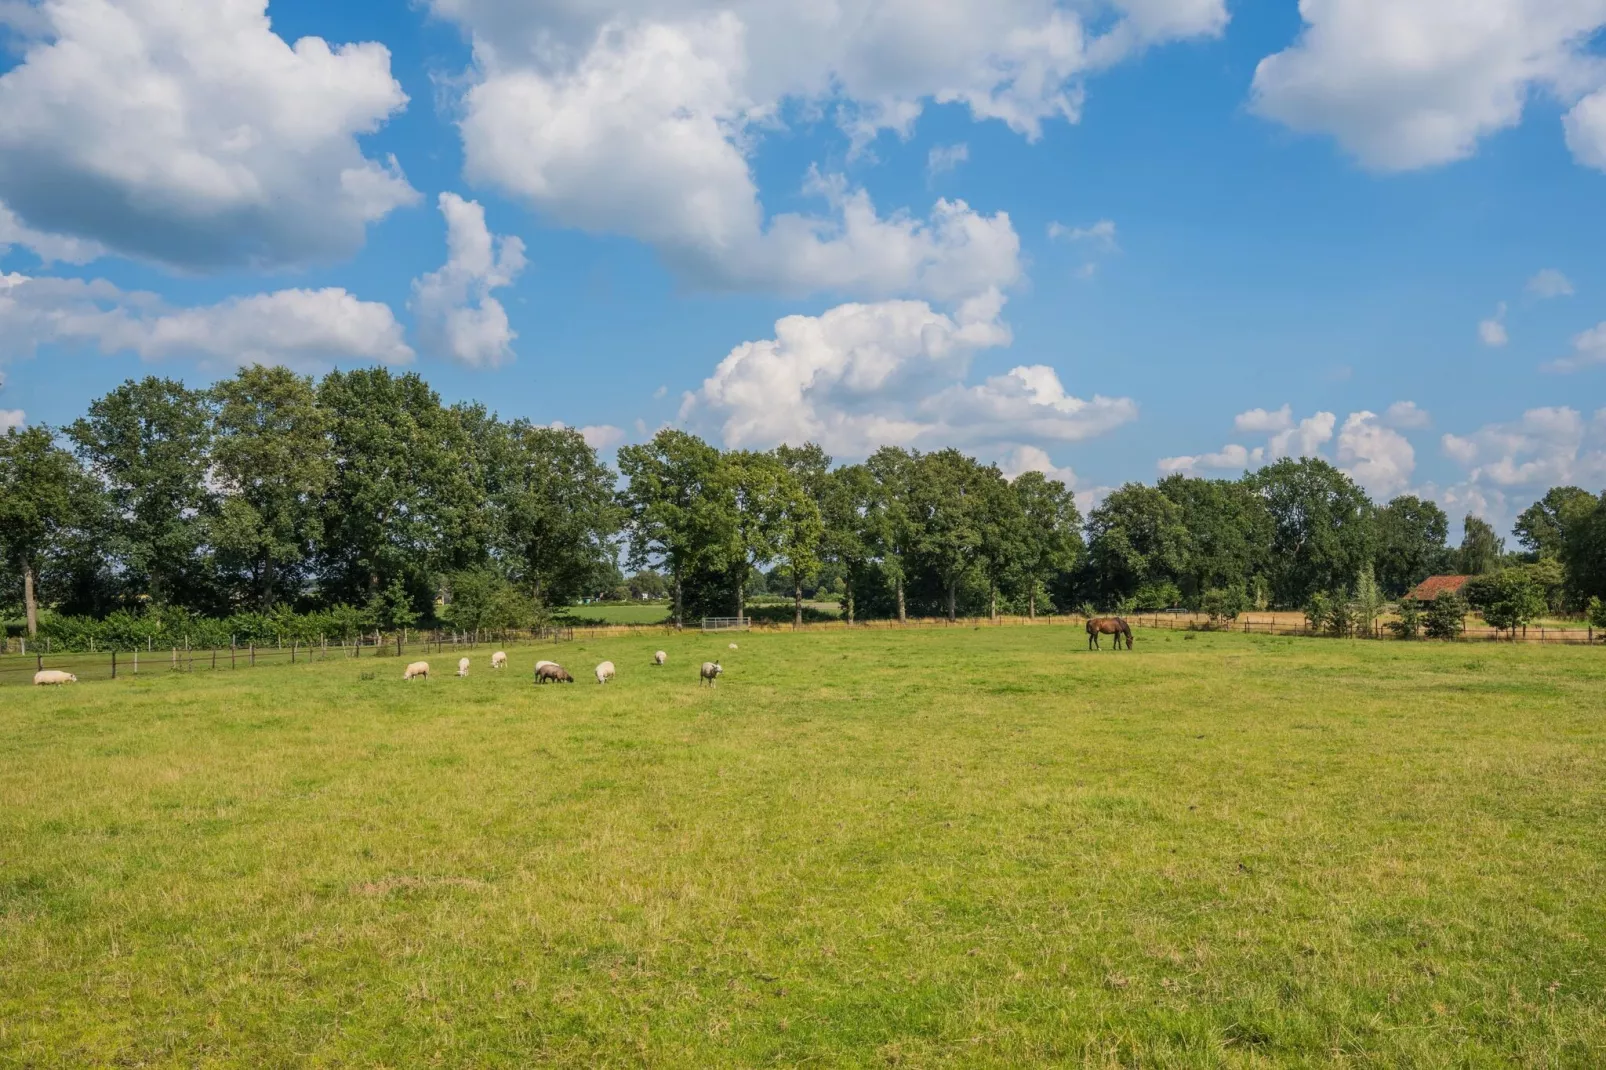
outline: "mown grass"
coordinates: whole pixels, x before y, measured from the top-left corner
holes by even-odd
[[[0,698],[0,1064],[190,1066],[1228,1065],[1600,1066],[1606,1055],[1606,657],[1592,649],[1347,642],[1141,631],[1134,652],[1089,654],[1069,628],[744,635],[736,652],[703,635],[579,642],[559,649],[581,684],[532,687],[533,652],[516,652],[513,670],[404,684],[396,658],[13,691]],[[717,690],[698,689],[695,663],[720,655],[728,669]],[[608,688],[584,680],[604,656],[620,667]]]

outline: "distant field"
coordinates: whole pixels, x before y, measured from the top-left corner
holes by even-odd
[[[751,634],[738,643],[694,633],[544,645],[582,678],[576,686],[531,686],[532,647],[495,675],[479,650],[470,676],[403,683],[395,657],[8,691],[0,701],[0,1066],[934,1066],[1606,1065],[1606,649],[1368,643],[1140,630],[1135,651],[1088,653],[1075,630],[1004,627]],[[697,686],[695,663],[719,656],[728,670],[715,691]],[[585,680],[603,657],[620,667],[607,688]]]
[[[608,604],[604,605],[582,605],[566,607],[559,614],[561,618],[580,624],[655,624],[667,621],[672,616],[672,607],[660,604]],[[792,619],[792,605],[750,607],[747,612],[758,619]],[[832,618],[840,617],[840,608],[837,602],[805,602],[805,607]],[[691,618],[687,623],[697,623],[701,618]]]

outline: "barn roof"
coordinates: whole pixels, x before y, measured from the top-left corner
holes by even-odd
[[[1427,578],[1408,593],[1407,598],[1416,601],[1433,601],[1441,592],[1459,592],[1472,577],[1468,575],[1441,575]]]

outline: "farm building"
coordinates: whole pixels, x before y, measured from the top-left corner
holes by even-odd
[[[1442,592],[1461,593],[1463,588],[1474,577],[1467,575],[1441,575],[1427,578],[1406,594],[1403,599],[1425,604],[1430,603]]]

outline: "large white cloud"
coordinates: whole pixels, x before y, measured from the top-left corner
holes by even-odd
[[[1547,370],[1562,372],[1569,372],[1606,363],[1606,322],[1603,322],[1578,334],[1572,339],[1573,351],[1569,356],[1555,360],[1546,365]]]
[[[444,355],[469,366],[495,367],[513,358],[512,343],[517,336],[509,324],[504,308],[491,291],[510,285],[526,265],[523,242],[515,236],[493,237],[486,224],[482,206],[451,193],[442,193],[438,204],[447,224],[448,258],[443,268],[415,280],[412,308],[417,318],[420,337],[427,351]]]
[[[1415,468],[1415,452],[1410,442],[1399,432],[1388,427],[1371,411],[1360,411],[1349,415],[1338,434],[1336,456],[1340,467],[1358,483],[1375,499],[1381,501],[1391,498],[1408,487]]]
[[[1538,90],[1572,101],[1604,81],[1588,51],[1589,37],[1606,22],[1606,0],[1300,0],[1304,29],[1292,47],[1261,60],[1254,78],[1253,109],[1297,130],[1330,134],[1367,166],[1381,170],[1404,170],[1444,163],[1471,155],[1481,138],[1519,122],[1526,102]],[[1581,101],[1566,121],[1567,139],[1577,159],[1592,166],[1606,167],[1606,99],[1598,94]]]
[[[1009,344],[1009,330],[999,319],[1003,299],[994,291],[966,302],[951,316],[917,300],[839,305],[818,316],[790,316],[778,322],[774,339],[745,343],[732,350],[697,392],[686,395],[680,418],[712,427],[727,446],[740,447],[815,440],[837,455],[863,456],[883,444],[929,446],[1071,442],[1099,435],[1136,417],[1136,406],[1130,399],[1095,396],[1090,401],[1067,394],[1054,369],[1039,365],[1018,367],[974,385],[966,382],[971,358],[979,351]]]
[[[1591,425],[1577,409],[1563,406],[1529,409],[1517,421],[1488,424],[1467,435],[1444,434],[1440,443],[1445,455],[1468,470],[1468,483],[1502,488],[1539,488],[1574,483],[1592,487],[1606,480],[1606,410],[1598,411]]]
[[[181,358],[224,367],[259,363],[314,368],[342,361],[405,363],[414,357],[388,305],[360,300],[343,289],[294,289],[232,298],[207,307],[171,308],[153,294],[123,291],[103,280],[40,278],[0,274],[0,359],[31,355],[41,347],[95,348],[105,353],[131,352],[147,360]]]
[[[1219,32],[1227,20],[1222,0],[1132,0],[1114,5],[1102,34],[1090,34],[1076,8],[1044,0],[962,0],[936,5],[909,0],[846,0],[831,4],[799,4],[786,0],[624,0],[537,5],[506,0],[432,0],[432,9],[469,29],[477,57],[460,119],[468,176],[521,197],[561,224],[626,234],[654,244],[679,272],[702,286],[951,298],[1009,284],[1018,273],[1018,241],[1006,215],[981,216],[962,203],[939,202],[927,219],[877,213],[866,194],[831,178],[808,183],[827,203],[823,213],[766,217],[749,159],[758,138],[786,116],[831,114],[861,142],[883,129],[908,130],[928,101],[957,102],[1034,138],[1046,119],[1078,117],[1082,77],[1156,41]]]
[[[1242,434],[1264,434],[1268,436],[1264,444],[1252,448],[1236,443],[1228,443],[1219,450],[1196,455],[1183,455],[1160,458],[1157,466],[1162,474],[1198,475],[1207,472],[1242,472],[1286,456],[1319,456],[1320,446],[1332,439],[1337,418],[1332,412],[1320,412],[1295,422],[1291,405],[1286,404],[1275,410],[1256,408],[1237,414],[1234,420],[1235,429]]]
[[[311,36],[289,44],[272,32],[264,0],[51,0],[37,7],[23,60],[0,78],[0,198],[30,231],[76,238],[128,255],[198,270],[246,265],[276,267],[348,255],[362,245],[366,224],[417,198],[395,164],[365,158],[357,140],[405,105],[406,97],[390,73],[388,50],[374,43],[334,46]]]

